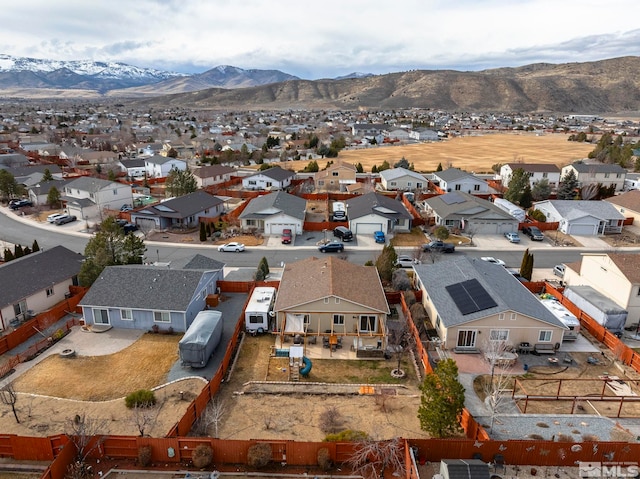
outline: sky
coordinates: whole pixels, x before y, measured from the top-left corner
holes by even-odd
[[[325,0],[313,2],[306,0],[4,0],[0,9],[0,53],[16,56],[58,60],[118,61],[132,65],[190,74],[203,72],[219,65],[230,65],[246,69],[275,69],[306,79],[334,78],[354,72],[380,74],[420,69],[474,71],[539,63],[585,62],[640,54],[640,3],[636,0],[407,0],[401,2],[385,0]]]

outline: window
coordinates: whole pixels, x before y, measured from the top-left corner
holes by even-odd
[[[121,319],[124,320],[132,321],[133,319],[132,310],[130,309],[121,309]]]
[[[538,337],[539,342],[550,342],[552,337],[552,331],[548,330],[541,330],[539,333],[539,339]]]
[[[25,313],[27,310],[26,301],[23,300],[13,305],[14,309],[14,313],[16,317],[20,315]]]
[[[543,172],[542,175],[543,178],[547,178],[548,177],[548,173],[547,172]]]
[[[340,302],[340,298],[336,297],[335,300],[335,304],[339,304]]]
[[[517,313],[511,313],[510,317],[510,321],[511,320],[513,321],[517,319]]]
[[[306,314],[304,315],[304,319],[303,321],[305,326],[309,326],[308,325],[310,322],[310,315]]]
[[[474,191],[480,191],[480,185],[476,185],[478,184],[474,185]]]
[[[167,311],[154,311],[154,322],[163,322],[167,323],[171,322],[170,315],[171,314]]]
[[[412,182],[408,181],[410,182],[407,182],[407,187],[410,188],[412,187]]]
[[[110,324],[109,319],[108,310],[106,309],[93,309],[93,319],[95,324],[106,324],[106,325]]]
[[[376,316],[360,315],[360,326],[359,328],[360,332],[376,332]]]
[[[609,178],[610,174],[609,173],[605,173],[604,176],[605,178]]]
[[[344,315],[340,314],[334,314],[333,317],[333,324],[336,325],[344,325],[344,319],[345,319]]]
[[[498,319],[502,321],[503,320],[505,319],[505,313],[499,313],[499,315]]]
[[[323,300],[324,304],[328,304],[329,302],[329,298],[327,297],[326,296]]]
[[[254,180],[249,180],[248,183],[249,185],[253,185],[252,186],[257,184],[258,183]]]
[[[263,322],[263,318],[262,316],[254,315],[250,315],[249,318],[249,323],[252,324],[262,324]]]
[[[117,189],[113,189],[113,195],[116,196],[117,196],[118,192],[118,191]]]
[[[396,186],[396,182],[395,181],[391,181],[393,182],[390,182],[390,186]]]
[[[47,288],[46,291],[46,296],[49,297],[54,295],[54,290],[52,285],[51,287]]]
[[[332,171],[332,175],[333,177],[337,177],[339,176],[339,172],[335,171],[333,173]]]
[[[457,191],[460,191],[461,190],[461,186],[460,184],[456,184],[454,189]]]
[[[436,325],[435,323],[436,329],[439,329],[441,321],[441,319],[439,315],[438,315],[436,319]]]
[[[509,330],[491,330],[490,333],[490,340],[493,341],[507,341],[509,336]]]

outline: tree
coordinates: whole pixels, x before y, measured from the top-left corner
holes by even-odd
[[[450,234],[448,228],[445,226],[441,225],[441,226],[436,227],[433,234],[437,239],[445,241],[449,236]]]
[[[355,166],[356,168],[356,172],[359,173],[364,173],[364,170],[362,165],[359,161]]]
[[[18,196],[20,192],[20,188],[14,176],[8,171],[0,168],[0,194],[4,199],[11,198]]]
[[[528,247],[523,254],[520,270],[520,275],[530,281],[531,281],[533,271],[534,259],[533,254],[529,252]]]
[[[573,169],[570,169],[567,174],[563,177],[561,181],[560,188],[558,189],[557,198],[561,200],[572,200],[576,198],[576,191],[579,183],[577,178]]]
[[[539,201],[543,200],[548,199],[551,193],[551,188],[549,182],[547,178],[543,178],[535,183],[531,191],[532,197],[535,201]]]
[[[87,458],[90,454],[104,442],[104,434],[108,429],[108,424],[106,419],[95,419],[87,416],[83,413],[67,419],[66,428],[66,433],[73,443],[76,449],[76,460],[80,466],[84,466]],[[80,467],[77,472],[86,471],[86,467]],[[83,474],[81,473],[76,475],[76,479],[82,478]],[[90,473],[87,477],[94,477]]]
[[[443,171],[443,167],[441,162],[440,161],[436,169],[436,172],[440,172]]]
[[[18,424],[20,423],[16,410],[15,405],[17,402],[17,395],[13,387],[10,383],[0,389],[0,400],[3,404],[11,406],[13,414],[15,419]]]
[[[264,273],[264,277],[267,278],[270,272],[269,266],[266,257],[262,257],[258,266],[258,269],[262,271]]]
[[[421,404],[418,410],[418,417],[421,425],[421,429],[429,433],[431,437],[438,438],[450,437],[460,431],[459,419],[464,407],[464,388],[458,379],[458,367],[453,359],[448,358],[439,362],[433,373],[427,375],[420,387],[421,391]]]
[[[33,243],[31,248],[32,252],[36,252],[40,250],[39,244],[38,244],[37,240],[34,239]]]
[[[502,364],[500,358],[509,348],[507,341],[497,336],[496,337],[490,336],[483,346],[484,357],[488,360],[490,367],[490,377],[481,376],[482,385],[482,389],[485,394],[485,403],[491,414],[490,430],[493,428],[495,417],[504,410],[509,398],[501,392],[509,387],[513,380],[511,373],[513,366]]]
[[[207,238],[207,233],[206,226],[205,222],[200,222],[200,225],[199,238],[201,242],[205,242]]]
[[[303,170],[303,172],[312,173],[314,173],[319,171],[319,166],[316,160],[311,160]]]
[[[513,172],[508,185],[508,189],[504,196],[505,199],[513,203],[524,207],[530,206],[530,199],[528,206],[523,205],[523,198],[527,189],[531,195],[529,179],[529,174],[522,168],[516,168]]]
[[[20,244],[16,244],[14,247],[14,258],[16,259],[24,256],[24,251],[21,245]]]
[[[384,160],[382,164],[378,167],[377,171],[380,172],[387,170],[391,168],[389,162],[386,160]]]
[[[50,170],[48,169],[50,168],[45,168],[42,178],[41,182],[48,182],[53,180],[54,179]]]
[[[227,412],[226,403],[218,397],[211,400],[194,425],[194,432],[200,436],[207,436],[210,434],[209,430],[212,425],[214,429],[213,438],[219,438],[219,426],[221,423],[223,418]]]
[[[394,248],[391,244],[386,244],[383,248],[381,254],[377,258],[375,264],[381,279],[384,281],[391,281],[392,277],[393,270],[395,269],[395,264],[397,260],[397,254]]]
[[[368,438],[357,441],[354,447],[354,451],[347,461],[347,463],[355,475],[361,476],[366,479],[375,479],[384,477],[384,471],[388,468],[393,470],[393,476],[402,477],[406,476],[405,461],[405,452],[404,441],[397,437],[392,439],[380,441]]]
[[[51,207],[53,208],[58,207],[61,205],[61,195],[59,190],[54,186],[52,186],[49,191],[47,197],[47,204]]]
[[[165,183],[167,194],[172,197],[179,197],[197,191],[197,183],[193,174],[189,169],[183,170],[173,167],[168,174]]]
[[[178,153],[176,149],[172,147],[168,150],[167,155],[167,157],[172,158],[176,158],[178,157]],[[180,131],[178,130],[177,130],[178,132]]]
[[[394,164],[394,168],[400,168],[409,169],[410,165],[409,161],[403,156],[401,159]]]

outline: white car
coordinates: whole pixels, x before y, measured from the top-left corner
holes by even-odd
[[[59,213],[55,213],[47,216],[47,222],[51,223],[55,223],[57,219],[62,217],[66,215],[65,214]]]
[[[245,245],[241,243],[235,242],[225,244],[221,245],[218,247],[218,251],[223,252],[241,252],[245,251]]]
[[[408,268],[409,268],[415,265],[420,264],[420,260],[414,258],[407,255],[401,255],[399,256],[398,256],[395,264],[397,267]]]
[[[481,260],[492,263],[497,264],[502,266],[506,266],[505,262],[503,260],[492,257],[481,257]]]

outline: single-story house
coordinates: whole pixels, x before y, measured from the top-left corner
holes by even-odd
[[[534,208],[544,213],[548,222],[559,222],[558,230],[566,234],[575,236],[600,235],[611,233],[621,233],[625,217],[609,202],[597,200],[544,200],[533,204]]]
[[[295,177],[295,172],[278,167],[273,167],[257,173],[253,175],[243,178],[242,183],[244,189],[253,190],[283,190],[291,184],[291,180]]]
[[[500,208],[489,201],[461,191],[436,196],[423,201],[422,205],[429,216],[434,216],[435,224],[445,226],[450,229],[458,229],[464,232],[473,232],[479,234],[503,234],[507,232],[514,232],[518,230],[519,222],[506,211]]]
[[[548,182],[551,189],[555,190],[559,186],[561,170],[557,165],[542,163],[509,163],[502,165],[499,172],[503,186],[508,187],[513,173],[517,169],[522,169],[529,174],[530,187],[532,187],[542,179],[546,179]]]
[[[620,214],[621,214],[626,218],[633,218],[633,224],[637,226],[640,225],[640,190],[632,190],[603,200],[614,206]]]
[[[274,308],[276,323],[282,335],[333,336],[339,337],[342,344],[348,347],[352,346],[354,351],[366,350],[377,350],[381,356],[386,348],[386,318],[390,311],[376,267],[359,265],[334,257],[328,256],[320,259],[312,257],[285,265],[279,287]]]
[[[437,131],[432,129],[423,128],[421,129],[414,129],[409,132],[409,138],[414,139],[418,141],[439,141],[440,137]]]
[[[74,215],[81,219],[88,218],[94,218],[101,215],[104,209],[117,210],[126,204],[133,205],[133,195],[132,186],[125,184],[87,176],[75,179],[66,184],[62,192],[62,198],[69,214]]]
[[[47,182],[40,182],[37,184],[28,188],[28,195],[30,200],[36,205],[46,205],[47,203],[49,193],[54,186],[62,197],[65,186],[72,180],[70,179],[55,179]]]
[[[197,254],[183,266],[172,264],[171,268],[143,265],[126,265],[106,267],[80,302],[86,324],[91,325],[107,325],[119,328],[148,330],[155,326],[163,330],[171,329],[176,332],[185,332],[191,324],[197,313],[206,309],[206,296],[216,293],[217,282],[223,278],[224,263]]]
[[[487,194],[490,190],[488,183],[478,178],[471,173],[455,168],[449,168],[442,171],[432,173],[433,180],[443,191],[448,192],[460,191],[471,194]]]
[[[488,349],[488,341],[501,341],[516,348],[523,341],[532,345],[541,344],[560,345],[566,326],[539,301],[521,282],[502,266],[465,256],[443,259],[432,264],[414,266],[418,286],[422,293],[422,302],[440,339],[443,349],[461,352],[477,352]]]
[[[592,184],[600,184],[604,187],[609,187],[615,184],[615,191],[623,191],[627,170],[617,164],[591,163],[587,163],[583,161],[577,161],[562,168],[561,173],[561,180],[566,177],[569,171],[573,171],[579,183],[578,187],[583,187]]]
[[[357,196],[346,201],[347,216],[350,228],[354,234],[372,234],[376,231],[383,231],[385,234],[393,232],[407,232],[411,230],[413,217],[402,202],[398,200],[375,192]]]
[[[202,166],[194,169],[193,173],[197,186],[201,188],[218,184],[223,183],[230,180],[232,175],[236,172],[236,169],[225,165],[208,165],[206,166]]]
[[[583,253],[580,261],[567,264],[563,279],[567,286],[590,286],[628,311],[627,324],[637,324],[640,320],[640,253]]]
[[[421,189],[426,186],[427,182],[426,178],[422,175],[414,171],[403,168],[392,168],[380,172],[381,184],[385,190],[403,190],[401,191]]]
[[[176,169],[184,172],[187,168],[187,164],[185,161],[175,158],[159,155],[155,155],[145,159],[145,165],[147,176],[150,178],[166,178],[172,169]]]
[[[66,298],[69,292],[69,286],[75,286],[79,284],[77,276],[80,270],[84,257],[62,246],[56,246],[50,249],[37,251],[0,265],[0,323],[0,330],[4,330],[36,314],[49,309]]]
[[[284,229],[290,229],[296,234],[302,233],[306,210],[306,200],[297,196],[282,191],[279,191],[259,196],[251,200],[239,217],[243,229],[255,228],[267,235],[280,235]]]
[[[147,206],[139,210],[131,212],[131,222],[141,226],[148,225],[148,231],[153,229],[160,230],[170,228],[193,227],[198,226],[201,218],[216,218],[224,214],[225,208],[223,200],[202,190],[198,190],[192,193]]]

